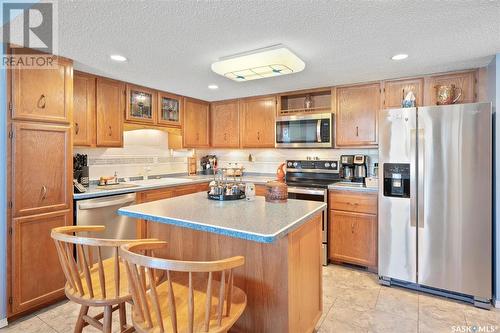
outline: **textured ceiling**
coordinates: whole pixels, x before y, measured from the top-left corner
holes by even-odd
[[[59,34],[59,53],[75,60],[75,68],[155,88],[208,100],[217,100],[309,88],[406,76],[483,66],[491,59],[491,55],[500,52],[500,1],[242,1],[73,1],[61,0],[58,6]],[[233,82],[210,71],[210,64],[222,57],[279,43],[283,43],[306,62],[305,70],[297,74],[248,82]],[[116,53],[123,55],[130,60],[126,63],[113,63],[108,56]],[[409,53],[409,59],[395,63],[390,59],[395,53]],[[215,91],[207,89],[207,84],[217,84],[220,88]]]

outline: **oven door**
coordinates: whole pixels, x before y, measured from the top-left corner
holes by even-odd
[[[305,200],[324,202],[327,203],[327,196],[328,192],[326,189],[318,188],[294,187],[288,186],[288,199]],[[328,214],[328,209],[325,209],[322,213],[322,262],[324,266],[328,265]]]
[[[276,121],[276,147],[300,148],[307,147],[314,148],[329,147],[333,147],[332,136],[332,114],[312,114],[314,115],[294,116],[288,116],[278,117]]]

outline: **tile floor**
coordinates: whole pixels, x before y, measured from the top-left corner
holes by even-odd
[[[478,309],[470,305],[445,299],[409,291],[404,289],[383,287],[378,284],[376,275],[348,267],[330,265],[323,270],[324,280],[324,312],[317,327],[317,333],[356,333],[360,332],[409,333],[425,333],[429,332],[438,333],[453,333],[457,332],[472,333],[486,332],[484,333],[500,332],[500,309],[494,309],[490,311]],[[11,323],[8,327],[0,329],[0,333],[72,333],[79,307],[70,302],[62,302]],[[93,327],[87,327],[83,332],[98,332]],[[119,326],[114,324],[115,332]],[[118,321],[117,312],[114,321]]]

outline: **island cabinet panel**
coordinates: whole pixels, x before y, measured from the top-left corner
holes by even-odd
[[[211,120],[210,122],[211,126],[211,146],[218,148],[237,148],[240,146],[239,113],[238,101],[232,101],[212,103],[210,112]]]
[[[53,69],[26,69],[19,68],[13,69],[11,74],[12,86],[12,113],[11,115],[13,120],[27,120],[48,122],[67,123],[71,122],[71,115],[73,92],[73,74],[72,61],[62,58],[57,58],[57,66]]]
[[[456,103],[474,103],[477,99],[477,94],[475,90],[477,70],[435,75],[425,78],[426,83],[425,105],[436,105],[436,86],[441,85],[454,85],[457,89],[461,90],[462,95],[461,96]]]
[[[12,232],[11,269],[12,301],[10,314],[17,314],[64,297],[64,290],[65,278],[60,266],[55,246],[50,234],[52,228],[70,225],[72,224],[72,210],[63,211],[13,219]]]
[[[74,72],[73,105],[73,146],[95,146],[96,136],[95,122],[96,112],[96,77],[84,73]]]
[[[377,269],[377,244],[378,240],[377,205],[377,193],[365,192],[333,190],[335,191],[329,191],[329,237],[330,241],[329,254],[329,259],[335,262],[343,262],[365,266],[374,271]]]
[[[72,176],[71,135],[69,126],[37,123],[15,122],[12,126],[12,161],[13,165],[11,169],[12,177],[12,211],[14,217],[32,215],[54,211],[67,209],[71,208],[72,192]]]
[[[409,92],[413,92],[415,96],[416,100],[416,106],[422,106],[423,101],[424,79],[422,78],[414,78],[416,79],[393,80],[384,82],[384,108],[401,108],[403,100]]]
[[[336,146],[341,147],[365,147],[376,146],[378,142],[377,127],[378,129],[378,111],[380,108],[380,83],[361,85],[337,88],[336,142]]]
[[[276,97],[261,97],[259,98],[249,98],[240,100],[241,146],[244,148],[258,148],[275,147],[275,128],[276,106]]]
[[[209,104],[205,102],[188,98],[186,98],[184,103],[183,138],[183,146],[186,148],[192,148],[209,147]]]
[[[262,243],[155,222],[148,223],[147,236],[166,241],[169,245],[164,249],[155,251],[155,255],[171,259],[205,261],[222,259],[238,255],[245,256],[245,265],[234,271],[234,284],[247,293],[247,307],[230,332],[291,332],[312,332],[321,315],[322,310],[321,259],[321,215],[317,214],[290,234],[271,243]]]
[[[96,121],[97,131],[96,138],[97,146],[102,147],[123,147],[123,120],[125,109],[125,84],[121,82],[109,79],[98,77],[97,79],[96,92],[96,103],[97,117]]]

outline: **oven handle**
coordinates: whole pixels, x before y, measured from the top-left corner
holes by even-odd
[[[312,189],[308,188],[292,187],[288,187],[288,192],[291,193],[303,194],[320,195],[324,196],[326,191],[325,189]]]

